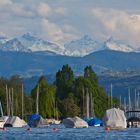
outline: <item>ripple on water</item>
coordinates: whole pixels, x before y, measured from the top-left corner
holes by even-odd
[[[43,128],[39,129],[35,128],[32,129],[32,131],[27,131],[26,129],[28,128],[7,128],[7,130],[5,131],[0,131],[0,140],[140,140],[140,130],[139,128],[129,129],[119,131],[115,130],[107,131],[102,127],[92,127],[81,129],[74,129],[64,128],[64,126],[62,125],[58,125],[56,126],[50,126],[50,127],[45,129]],[[53,128],[58,128],[58,130],[54,131]]]

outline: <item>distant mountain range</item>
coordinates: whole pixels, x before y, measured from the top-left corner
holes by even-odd
[[[55,54],[71,56],[78,56],[82,57],[94,52],[105,50],[112,50],[124,52],[136,52],[140,50],[137,50],[133,49],[133,47],[127,44],[122,41],[115,40],[111,37],[107,40],[104,42],[100,42],[96,41],[89,36],[87,35],[83,36],[82,38],[78,40],[74,40],[68,43],[64,44],[64,46],[63,47],[51,42],[43,40],[30,34],[31,33],[27,33],[19,37],[11,39],[9,39],[4,36],[5,37],[1,36],[0,39],[0,50],[3,51],[10,51],[15,52],[13,51],[20,52],[50,52]]]
[[[0,76],[10,76],[14,74],[19,74],[26,77],[36,76],[44,74],[46,75],[53,74],[65,64],[69,64],[73,68],[75,73],[78,75],[82,73],[84,68],[88,65],[92,65],[93,69],[99,74],[105,71],[111,70],[115,71],[117,70],[136,69],[140,69],[140,53],[137,51],[132,49],[133,47],[129,45],[125,44],[121,41],[115,41],[112,37],[102,43],[93,40],[90,36],[86,35],[80,39],[65,44],[64,47],[60,47],[59,45],[40,39],[34,36],[28,33],[13,39],[8,39],[7,37],[3,36],[0,37]]]
[[[78,75],[82,73],[84,68],[88,65],[91,65],[95,71],[99,74],[105,71],[111,70],[115,71],[122,70],[130,69],[133,70],[139,70],[140,68],[140,61],[139,63],[140,57],[140,53],[130,52],[131,53],[126,52],[122,52],[110,50],[105,50],[101,51],[95,52],[83,57],[75,57],[71,56],[57,55],[53,53],[49,52],[31,52],[33,53],[27,52],[20,52],[0,51],[0,75],[3,76],[10,76],[14,74],[19,74],[28,77],[45,74],[43,75],[53,74],[61,68],[64,64],[68,64],[73,68],[74,72]]]
[[[62,47],[54,43],[47,41],[45,41],[32,35],[28,33],[16,38],[10,39],[4,36],[0,36],[0,76],[9,77],[13,75],[18,74],[24,77],[24,81],[26,88],[25,90],[29,93],[36,83],[40,75],[47,75],[47,79],[50,84],[55,80],[55,73],[65,64],[69,64],[73,69],[75,74],[79,75],[83,74],[83,70],[87,65],[91,65],[96,73],[98,74],[100,83],[106,90],[109,95],[110,93],[110,83],[114,84],[113,85],[113,95],[116,97],[122,96],[127,98],[127,92],[128,88],[131,88],[132,95],[134,93],[135,89],[140,90],[140,85],[139,87],[140,79],[140,54],[138,50],[133,49],[134,47],[127,44],[121,41],[115,40],[111,37],[104,42],[100,42],[96,41],[87,35],[84,36],[80,39],[72,41],[66,44]]]

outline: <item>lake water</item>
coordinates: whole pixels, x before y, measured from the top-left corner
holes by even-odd
[[[51,126],[48,128],[44,128],[36,129],[38,128],[33,128],[32,131],[27,131],[27,128],[7,128],[6,131],[0,131],[0,140],[140,140],[140,128],[132,128],[124,130],[115,130],[107,131],[103,128],[105,127],[92,127],[81,129],[72,129],[66,128],[62,125],[57,125],[55,126]],[[53,130],[53,128],[58,128],[57,132]]]

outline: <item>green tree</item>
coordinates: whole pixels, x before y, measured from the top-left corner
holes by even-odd
[[[55,99],[55,87],[53,86],[49,86],[44,76],[41,76],[38,82],[38,83],[32,91],[31,95],[32,93],[33,103],[33,109],[35,113],[36,109],[36,101],[37,89],[39,85],[39,115],[40,113],[43,117],[47,117],[50,118],[54,116]]]
[[[75,96],[74,98],[73,93],[70,93],[68,97],[69,98],[64,99],[61,103],[62,103],[62,108],[60,108],[61,113],[62,111],[63,117],[69,117],[80,116],[81,115],[80,112],[80,108],[75,102]]]
[[[84,77],[90,79],[91,81],[98,82],[98,78],[95,72],[93,71],[92,66],[86,66],[84,70]]]
[[[63,99],[67,98],[69,93],[72,92],[73,88],[74,80],[74,75],[72,70],[70,66],[69,68],[69,65],[64,65],[62,68],[62,70],[59,70],[56,74],[56,80],[55,84],[56,82],[57,92],[57,97],[61,98],[59,99]]]

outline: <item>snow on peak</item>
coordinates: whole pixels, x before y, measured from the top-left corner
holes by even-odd
[[[133,50],[131,46],[124,43],[122,41],[114,40],[113,37],[110,37],[105,43],[105,49],[113,50],[117,51],[128,52],[132,52]]]
[[[6,36],[5,34],[1,33],[0,34],[0,44],[2,44],[9,40]]]
[[[64,54],[65,52],[65,55],[74,56],[84,56],[89,54],[95,51],[102,50],[102,45],[98,42],[93,40],[89,35],[86,35],[84,36],[80,39],[79,40],[71,41],[71,42],[64,45],[65,50]]]
[[[128,45],[122,41],[118,40],[114,40],[114,38],[113,37],[109,37],[105,42],[101,42],[95,41],[92,37],[88,35],[84,35],[84,36],[77,40],[74,40],[70,42],[65,44],[63,48],[56,44],[51,42],[42,40],[42,39],[35,36],[30,33],[27,33],[21,36],[10,40],[8,39],[4,36],[0,35],[0,50],[7,51],[11,51],[30,52],[51,52],[55,54],[58,54],[72,56],[79,56],[81,57],[89,54],[95,52],[103,50],[110,50],[126,52],[131,52],[138,51],[140,50],[134,50],[132,46]]]
[[[134,21],[140,21],[140,15],[134,15],[134,14],[129,17]]]
[[[17,38],[14,38],[15,39],[9,40],[4,43],[0,45],[0,47],[2,51],[22,51],[23,52],[27,51],[26,49]],[[29,50],[28,51],[29,51]]]
[[[58,54],[62,54],[61,53],[63,50],[57,45],[53,43],[46,41],[43,40],[37,37],[36,37],[29,33],[27,33],[18,38],[23,45],[27,47],[25,48],[27,48],[33,52],[42,51],[48,51],[53,52]]]

